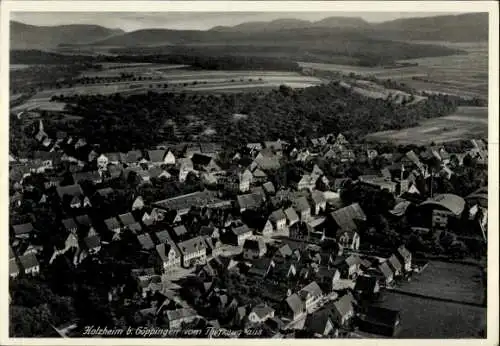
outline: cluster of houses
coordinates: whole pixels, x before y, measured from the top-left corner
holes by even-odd
[[[59,241],[44,247],[39,242],[40,233],[54,230],[36,229],[36,221],[10,225],[9,270],[12,279],[20,275],[38,275],[41,266],[50,266],[58,256],[68,256],[76,267],[88,257],[97,256],[109,244],[132,236],[139,251],[151,254],[155,259],[154,268],[134,268],[138,289],[143,296],[161,295],[150,308],[139,311],[143,315],[163,315],[172,328],[204,318],[191,306],[181,306],[167,288],[169,277],[185,269],[204,280],[203,302],[212,302],[231,319],[223,321],[224,326],[265,326],[273,338],[303,331],[319,337],[342,335],[353,325],[373,333],[379,328],[387,335],[394,335],[399,324],[399,313],[371,304],[382,289],[393,284],[395,280],[412,272],[412,255],[403,245],[382,257],[364,255],[361,249],[361,237],[368,217],[358,203],[343,205],[339,194],[348,179],[327,177],[316,163],[298,180],[278,189],[268,177],[281,167],[283,161],[311,162],[316,157],[338,162],[370,161],[382,156],[392,163],[380,171],[360,176],[355,183],[386,190],[395,196],[398,202],[391,214],[401,216],[413,201],[405,199],[405,195],[419,195],[415,177],[435,174],[425,162],[432,156],[440,162],[440,173],[453,174],[450,167],[450,155],[441,148],[432,148],[418,155],[412,151],[403,154],[379,153],[368,148],[361,150],[347,141],[341,134],[312,139],[307,148],[298,149],[283,141],[251,143],[232,154],[233,169],[224,169],[218,160],[222,147],[212,143],[192,143],[119,153],[101,152],[82,139],[58,132],[55,139],[47,136],[41,120],[33,133],[41,148],[32,159],[10,158],[12,185],[11,208],[18,208],[25,202],[23,196],[33,191],[36,177],[43,177],[41,198],[34,203],[60,209],[62,217],[58,222]],[[191,173],[200,178],[208,189],[148,203],[141,196],[133,195],[128,209],[117,214],[100,217],[99,206],[116,192],[109,182],[122,180],[136,185],[153,184],[156,178],[185,183]],[[446,228],[450,219],[461,217],[469,200],[471,218],[481,214],[480,223],[485,230],[487,199],[485,191],[478,191],[465,199],[451,194],[437,195],[418,203],[419,208],[429,211],[430,228]],[[244,277],[248,288],[260,287],[266,289],[253,292],[261,302],[252,306],[240,304],[237,294],[215,284],[215,279],[228,272]],[[483,160],[487,160],[485,144],[478,140],[471,151]],[[220,326],[221,322],[212,320],[206,323]],[[58,174],[62,168],[71,175]]]

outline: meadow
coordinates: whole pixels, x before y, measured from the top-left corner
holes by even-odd
[[[475,138],[488,136],[488,111],[487,107],[459,107],[457,111],[452,115],[426,120],[422,122],[419,126],[400,130],[392,130],[373,133],[366,136],[366,140],[380,142],[389,142],[397,144],[406,144],[427,145],[433,142],[438,143],[452,142],[457,140]]]

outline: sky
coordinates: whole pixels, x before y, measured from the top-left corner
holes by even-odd
[[[151,28],[160,28],[184,30],[206,30],[219,25],[230,26],[250,21],[268,21],[280,18],[293,18],[314,21],[333,16],[354,17],[360,17],[369,22],[381,22],[400,18],[433,16],[453,13],[387,12],[295,12],[291,13],[279,12],[180,12],[174,13],[128,12],[11,12],[11,19],[32,25],[47,26],[70,24],[94,24],[112,28],[117,28],[128,31]]]

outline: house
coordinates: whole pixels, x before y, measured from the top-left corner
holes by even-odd
[[[313,281],[301,289],[297,294],[304,303],[306,311],[308,311],[315,307],[320,300],[323,296],[323,292],[317,283]]]
[[[132,211],[136,210],[140,210],[145,207],[144,201],[142,197],[143,196],[139,196],[135,198],[132,204],[132,208],[131,206]]]
[[[251,167],[251,168],[259,168],[262,170],[266,171],[270,171],[279,169],[281,165],[279,156],[274,155],[270,157],[266,156],[259,156],[252,162]],[[255,177],[255,172],[254,175]]]
[[[342,279],[343,278],[348,279],[352,279],[356,277],[360,272],[361,270],[361,266],[362,262],[359,256],[355,255],[350,255],[350,256],[342,260],[341,258],[339,265],[338,263],[338,268],[340,271]]]
[[[276,232],[280,232],[286,229],[287,225],[287,218],[284,211],[282,209],[278,209],[278,210],[273,211],[270,215],[268,220],[270,221]]]
[[[255,210],[259,208],[264,201],[264,199],[262,195],[258,193],[248,193],[250,194],[238,195],[237,198],[237,204],[240,210],[240,212],[244,212],[246,210]]]
[[[260,238],[258,239],[247,239],[244,241],[243,248],[243,258],[247,260],[250,260],[262,257],[264,256],[267,250],[267,248],[265,242]]]
[[[176,161],[179,169],[179,181],[183,183],[186,179],[189,173],[194,171],[194,165],[192,160],[188,158],[182,158]]]
[[[404,245],[402,245],[396,250],[396,255],[400,261],[403,265],[403,270],[407,272],[411,271],[412,254],[407,249]]]
[[[299,197],[293,201],[293,206],[295,210],[300,217],[301,222],[302,221],[307,221],[311,216],[311,209],[306,197]]]
[[[244,244],[245,240],[253,236],[252,231],[247,225],[240,225],[242,226],[233,227],[225,233],[225,241],[230,244],[232,245],[241,246]]]
[[[185,240],[184,239],[185,237],[189,235],[188,234],[186,227],[184,225],[180,225],[175,227],[172,229],[172,235],[175,241]]]
[[[253,178],[253,174],[247,168],[243,173],[239,174],[239,191],[244,192],[248,191],[252,182]]]
[[[364,212],[358,203],[354,203],[350,205],[339,209],[331,213],[330,215],[336,229],[344,231],[354,231],[358,230],[358,226],[361,222],[366,221],[366,216]]]
[[[428,221],[427,223],[431,224],[433,228],[446,228],[450,219],[460,219],[465,207],[465,201],[462,197],[452,194],[440,194],[434,196],[423,202],[419,206],[420,211],[421,209],[422,214]]]
[[[200,154],[194,154],[191,159],[193,166],[196,170],[199,170],[207,172],[216,172],[221,170],[221,169],[216,163],[213,157]]]
[[[283,146],[281,141],[279,140],[275,141],[265,141],[264,144],[264,148],[269,149],[270,149],[277,155],[282,155],[283,151]]]
[[[267,175],[264,171],[259,168],[256,168],[252,173],[253,179],[252,177],[252,182],[257,183],[262,183],[266,181],[267,181]]]
[[[276,267],[276,263],[271,259],[267,257],[261,257],[261,258],[253,260],[251,263],[251,267],[248,272],[248,275],[258,277],[261,279],[265,277]]]
[[[84,196],[83,190],[79,184],[73,184],[75,185],[60,186],[56,188],[57,193],[62,203],[65,204],[67,203],[72,208],[88,207],[90,204],[88,197]]]
[[[262,323],[266,321],[267,319],[275,317],[274,316],[275,310],[270,307],[266,304],[262,303],[257,305],[252,309],[248,315],[248,320],[252,323]]]
[[[204,239],[207,247],[207,255],[214,257],[216,257],[222,254],[224,249],[222,242],[219,238],[213,238],[205,235]]]
[[[208,142],[201,142],[203,143],[199,143],[200,151],[200,153],[207,156],[216,157],[222,149],[222,145],[218,143]]]
[[[62,223],[64,228],[66,232],[71,233],[76,233],[78,229],[78,225],[77,224],[73,218],[68,218],[63,220],[62,219]]]
[[[129,166],[137,166],[143,157],[143,155],[140,150],[132,150],[128,152],[123,156],[122,162],[128,165]]]
[[[32,253],[28,253],[21,256],[19,256],[19,263],[25,275],[37,275],[40,271],[40,266],[37,257]]]
[[[329,267],[322,264],[318,269],[318,270],[315,274],[316,281],[321,288],[326,292],[331,292],[335,286],[336,281],[340,280],[341,275],[338,269],[334,267]]]
[[[180,308],[182,309],[170,310],[165,311],[165,317],[168,328],[174,330],[180,330],[183,324],[189,323],[199,318],[199,317],[195,310],[188,308]]]
[[[305,302],[300,298],[298,294],[294,293],[286,298],[283,304],[282,311],[282,317],[292,321],[296,321],[306,313]]]
[[[359,234],[355,231],[345,231],[341,229],[337,231],[336,236],[337,242],[344,248],[352,250],[358,250],[360,245],[360,238]]]
[[[276,191],[274,186],[272,182],[267,182],[262,185],[262,187],[263,189],[267,196],[268,195],[274,195]]]
[[[317,311],[307,315],[304,325],[303,329],[308,332],[312,333],[316,337],[324,337],[330,335],[335,329],[329,313],[327,310],[323,309],[324,310]]]
[[[318,175],[309,175],[307,174],[302,176],[300,180],[297,184],[297,189],[298,191],[305,190],[312,190],[316,187],[316,183],[318,179]]]
[[[311,191],[311,199],[314,210],[314,214],[317,215],[321,212],[326,210],[326,199],[321,191],[320,191],[315,190]]]
[[[136,221],[131,213],[126,213],[118,216],[118,218],[123,228],[127,228],[130,230],[135,229],[137,228],[136,223],[137,225],[137,221]]]
[[[263,224],[259,229],[259,233],[263,236],[270,236],[273,232],[274,228],[273,225],[270,220],[264,220]]]
[[[383,283],[386,285],[390,284],[393,280],[394,278],[394,274],[390,266],[387,262],[388,261],[383,261],[378,267],[379,272],[382,274],[383,278]]]
[[[348,325],[349,321],[354,317],[355,313],[354,306],[356,302],[354,298],[351,293],[347,293],[339,299],[333,303],[333,306],[331,310],[333,319],[336,324],[343,327]]]
[[[120,233],[121,229],[121,227],[120,223],[116,217],[112,217],[110,218],[104,220],[105,227],[106,225],[107,230],[116,234]]]
[[[377,278],[373,276],[359,275],[356,279],[354,290],[358,295],[360,297],[368,297],[368,298],[372,297],[380,292],[380,287]]]
[[[392,254],[387,261],[391,269],[394,274],[394,276],[399,276],[402,274],[403,268],[403,267],[401,263],[398,259],[396,255]]]
[[[166,242],[162,242],[162,243],[156,246],[156,251],[160,259],[161,264],[163,272],[167,273],[171,271],[176,268],[180,267],[181,259],[181,255],[178,249],[175,245]]]
[[[396,336],[401,326],[401,319],[399,311],[375,306],[369,306],[362,309],[357,315],[357,325],[360,330],[369,333],[377,334],[389,337]]]
[[[164,164],[167,164],[166,159],[167,152],[163,149],[156,149],[154,150],[148,150],[147,152],[149,160],[149,164],[152,166],[156,166],[158,167]],[[171,157],[169,158],[170,164],[175,164],[175,156],[169,151]],[[172,155],[173,157],[173,163],[172,160]]]
[[[108,159],[107,160],[108,164],[119,165],[123,162],[123,156],[121,153],[115,152],[111,152],[113,153],[106,153],[101,155]],[[104,162],[104,161],[105,160],[101,161]]]
[[[193,265],[199,263],[204,264],[206,261],[206,244],[201,236],[195,237],[178,243],[177,246],[180,252],[182,265],[187,268]]]
[[[141,245],[142,249],[146,250],[150,250],[156,247],[149,233],[145,233],[143,234],[137,235],[137,240],[140,245]]]
[[[75,172],[73,175],[73,179],[76,184],[86,181],[92,182],[94,184],[98,184],[102,182],[102,178],[98,171],[88,171],[84,172]]]
[[[34,227],[33,227],[32,223],[24,223],[26,224],[21,224],[12,226],[14,233],[15,238],[20,239],[29,239],[31,236],[35,231]]]
[[[100,237],[96,235],[91,235],[93,236],[88,236],[84,238],[83,243],[84,241],[85,248],[89,255],[90,254],[94,254],[100,251],[101,247],[101,242]]]
[[[17,263],[15,258],[10,258],[9,261],[9,277],[14,278],[16,278],[20,273],[20,271]]]
[[[294,208],[290,207],[291,208],[288,208],[284,211],[287,221],[288,226],[291,226],[299,222],[299,217],[296,212]]]
[[[109,163],[109,161],[108,157],[103,154],[102,154],[98,156],[96,162],[97,160],[97,164],[98,168],[102,169],[106,169]]]

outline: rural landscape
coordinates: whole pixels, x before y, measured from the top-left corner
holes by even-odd
[[[111,12],[112,23],[125,23],[119,28],[100,22],[49,23],[62,14],[13,13],[10,24],[9,207],[9,337],[232,338],[349,338],[486,339],[488,199],[488,12],[418,16],[379,21],[333,13],[291,17],[278,14],[270,20],[258,13],[237,16],[256,18],[227,25],[223,14],[192,14],[195,21],[207,21],[206,29],[170,28],[163,13],[126,14]],[[47,25],[33,25],[48,17]],[[132,22],[140,29],[126,27]]]

